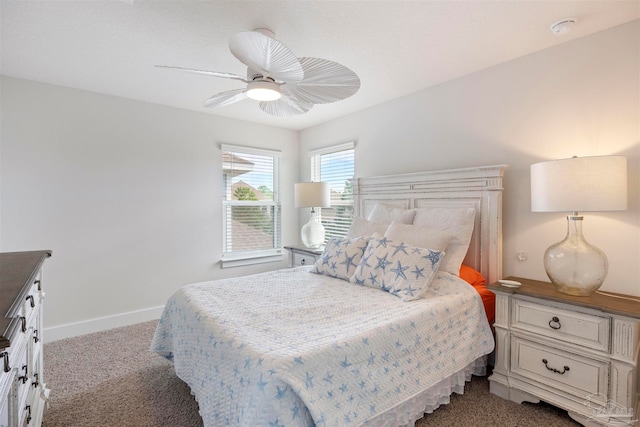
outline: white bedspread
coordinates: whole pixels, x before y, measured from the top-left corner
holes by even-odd
[[[398,405],[469,365],[476,359],[492,351],[494,343],[480,297],[473,288],[460,279],[447,273],[439,273],[423,299],[407,302],[380,290],[360,286],[341,280],[309,273],[307,266],[244,277],[189,285],[176,292],[167,302],[151,345],[151,350],[173,360],[177,375],[189,385],[199,404],[199,410],[206,426],[340,426],[358,426]]]

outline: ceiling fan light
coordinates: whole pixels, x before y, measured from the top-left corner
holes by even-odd
[[[260,81],[256,81],[248,84],[247,96],[252,99],[259,101],[274,101],[280,99],[281,95],[280,89],[278,84],[272,82]]]

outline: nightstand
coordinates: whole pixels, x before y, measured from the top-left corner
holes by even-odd
[[[496,349],[495,366],[489,379],[491,393],[518,403],[525,401],[536,403],[542,400],[566,410],[573,419],[586,426],[615,425],[631,425],[640,418],[640,383],[638,367],[640,363],[640,301],[625,298],[634,298],[615,294],[609,296],[598,293],[585,297],[567,295],[557,292],[551,283],[514,277],[508,279],[523,283],[519,288],[509,288],[496,283],[487,287],[496,294],[496,314],[495,319]]]
[[[289,256],[288,267],[295,267],[307,265],[313,265],[318,258],[322,255],[324,249],[323,247],[316,249],[308,248],[302,245],[296,245],[292,246],[285,246],[284,248],[289,251]]]

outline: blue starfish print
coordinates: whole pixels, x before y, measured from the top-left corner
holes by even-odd
[[[387,242],[388,244],[389,239],[385,237],[382,237],[384,238],[378,240],[378,247],[382,247],[381,246],[385,248],[387,247]]]
[[[430,261],[431,261],[432,267],[432,269],[437,264],[441,257],[441,252],[439,251],[435,251],[429,250],[429,254],[425,256],[421,257]]]
[[[416,289],[411,287],[411,285],[409,285],[405,290],[408,295],[413,297],[414,295],[415,297],[414,291],[418,290]]]
[[[420,248],[414,247],[412,251],[412,254],[420,254],[422,253],[422,249]]]
[[[421,268],[417,265],[415,265],[415,271],[414,269],[411,273],[415,274],[417,279],[420,277],[425,277],[423,273],[425,269],[426,268]]]
[[[376,256],[376,257],[378,260],[378,265],[374,268],[381,268],[386,274],[386,266],[390,264],[391,264],[391,262],[387,260],[387,256],[386,254],[383,258]]]
[[[340,264],[342,265],[346,265],[346,270],[348,274],[350,266],[352,266],[357,267],[357,266],[353,261],[357,254],[352,255],[354,256],[349,257],[347,253],[345,253],[345,260]]]
[[[386,292],[388,292],[393,288],[389,287],[391,286],[387,287],[384,280],[383,278],[381,285],[380,284],[380,289]]]
[[[330,257],[328,254],[324,254],[322,257],[322,266],[327,265],[329,265]]]
[[[352,364],[348,362],[347,357],[346,355],[344,361],[340,362],[340,365],[344,368],[346,368],[352,365]]]
[[[375,275],[372,271],[370,274],[369,281],[374,285],[378,284],[377,283],[377,275]]]
[[[261,391],[264,391],[264,389],[267,384],[267,382],[263,381],[263,377],[261,373],[260,379],[257,385]]]
[[[396,275],[395,279],[398,279],[398,277],[402,277],[404,280],[408,280],[404,272],[410,268],[408,266],[404,267],[403,267],[400,261],[398,259],[397,263],[397,267],[395,269],[391,269],[391,271],[395,273]]]
[[[284,398],[288,387],[286,386],[283,388],[282,389],[278,386],[277,385],[277,390],[276,399],[280,400]]]
[[[361,279],[354,275],[355,284],[358,285],[365,285],[365,279]]]
[[[395,256],[398,252],[402,251],[404,254],[408,255],[407,250],[406,252],[407,246],[403,243],[405,242],[402,242],[398,245],[392,245],[395,249],[393,256]]]

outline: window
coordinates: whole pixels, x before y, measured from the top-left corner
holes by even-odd
[[[274,151],[222,145],[223,185],[223,267],[281,260],[281,245],[280,206],[278,192],[278,168],[279,152]]]
[[[321,209],[321,220],[326,232],[325,239],[327,240],[333,237],[345,237],[352,222],[354,207],[352,185],[350,180],[354,178],[355,167],[354,162],[354,142],[335,146],[310,152],[311,162],[311,181],[329,182],[331,194],[331,207]]]

